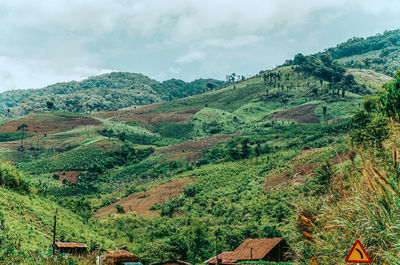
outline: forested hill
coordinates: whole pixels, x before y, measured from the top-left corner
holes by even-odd
[[[393,76],[400,67],[400,30],[393,30],[391,31],[386,31],[382,34],[377,34],[377,35],[365,38],[361,37],[354,37],[343,43],[337,45],[336,47],[327,49],[324,53],[328,54],[348,68],[356,68],[371,69],[388,75]]]
[[[118,109],[132,106],[145,105],[187,96],[200,93],[210,87],[210,83],[214,87],[219,87],[224,82],[212,79],[199,79],[189,83],[181,80],[173,79],[162,82],[161,83],[146,76],[141,74],[121,72],[115,72],[92,77],[81,81],[74,81],[54,84],[44,88],[8,91],[0,94],[0,115],[11,116],[18,116],[34,112],[38,112],[50,108],[54,110],[62,110],[74,112],[87,112],[101,110],[107,110]]]

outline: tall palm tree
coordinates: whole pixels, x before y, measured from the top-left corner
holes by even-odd
[[[20,148],[21,150],[25,150],[24,149],[23,143],[25,135],[25,131],[28,126],[28,125],[24,123],[20,125],[19,125],[17,129],[17,131],[22,131],[21,145]]]

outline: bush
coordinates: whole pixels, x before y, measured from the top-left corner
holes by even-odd
[[[157,132],[164,137],[175,138],[179,139],[183,138],[187,138],[191,136],[193,132],[193,124],[161,124],[156,127],[155,131]]]
[[[0,163],[0,184],[4,187],[10,188],[20,193],[29,193],[30,191],[30,186],[23,176],[19,171],[17,171],[15,167],[9,165],[3,164]]]
[[[117,213],[121,214],[125,213],[124,207],[118,204],[115,206],[115,207],[117,211]]]

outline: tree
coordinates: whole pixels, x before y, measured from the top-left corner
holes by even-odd
[[[23,123],[24,124],[19,125],[17,129],[17,131],[21,131],[22,133],[21,141],[20,150],[24,150],[24,145],[23,147],[25,134],[26,129],[28,126],[27,124]]]
[[[353,75],[351,74],[349,74],[345,76],[342,87],[342,95],[343,99],[345,96],[345,92],[346,90],[350,90],[352,87],[352,86],[356,84],[356,82]]]
[[[323,106],[322,109],[323,110],[324,122],[326,122],[326,118],[327,108],[326,106]]]
[[[388,117],[392,118],[396,121],[400,121],[400,71],[398,71],[392,81],[383,86],[383,89],[378,93],[379,100],[378,109],[382,112]]]
[[[194,223],[191,227],[189,231],[188,230],[187,238],[189,257],[192,264],[196,264],[201,262],[201,260],[205,258],[206,251],[208,248],[209,244],[207,240],[208,236],[208,228],[206,224],[204,223]]]
[[[307,62],[307,59],[303,54],[299,53],[300,54],[296,54],[294,58],[293,63],[295,65],[300,65]]]
[[[255,150],[256,156],[260,156],[262,152],[260,143],[257,143],[256,148],[255,146]]]
[[[317,98],[318,96],[319,91],[317,87],[318,86],[313,85],[310,89],[310,91],[313,96],[313,98]]]
[[[280,100],[281,104],[284,106],[285,110],[287,105],[288,104],[289,100],[287,97],[282,95],[279,100]]]
[[[386,117],[382,117],[379,113],[369,113],[364,110],[359,110],[353,115],[352,122],[352,128],[349,133],[352,141],[355,145],[360,146],[375,147],[381,149],[383,143],[390,135],[390,127],[388,121]]]
[[[48,101],[47,100],[46,105],[50,112],[54,107],[54,103],[52,101]]]
[[[126,138],[126,134],[127,133],[123,132],[119,134],[118,137],[120,141],[125,142]]]
[[[124,207],[118,204],[115,206],[115,207],[117,211],[117,213],[121,214],[125,213],[125,211]]]
[[[250,142],[248,138],[244,138],[241,143],[242,146],[241,155],[242,158],[246,158],[249,157],[249,156],[251,152],[249,145],[249,141]]]
[[[206,87],[211,91],[213,90],[214,85],[211,83],[207,83]]]
[[[267,76],[264,72],[263,77],[264,81],[264,85],[266,85],[267,77]]]
[[[114,133],[112,129],[107,130],[106,128],[103,132],[108,138],[108,140],[110,140],[112,135],[114,134],[112,133]]]

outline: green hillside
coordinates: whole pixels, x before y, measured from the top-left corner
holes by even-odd
[[[47,109],[46,102],[35,98],[52,96],[56,108],[17,117],[4,117],[0,122],[0,198],[0,228],[6,231],[0,241],[0,262],[19,257],[22,265],[31,256],[49,252],[52,216],[59,207],[59,241],[85,242],[92,249],[98,248],[113,249],[123,246],[140,256],[144,265],[178,258],[198,265],[218,253],[235,249],[245,238],[283,237],[290,247],[287,257],[292,264],[305,264],[313,254],[327,264],[343,264],[347,249],[358,236],[376,264],[395,264],[399,259],[397,252],[398,182],[398,102],[399,76],[393,78],[370,69],[347,68],[340,63],[340,58],[321,53],[307,56],[299,54],[281,66],[246,79],[207,86],[210,80],[198,80],[189,84],[179,80],[171,80],[159,83],[144,76],[124,73],[112,73],[80,82],[66,83],[39,90],[30,99],[45,103],[38,110]],[[64,97],[96,94],[106,100],[110,92],[119,97],[126,86],[134,87],[129,92],[140,90],[137,96],[144,100],[155,100],[125,105],[123,100],[108,103],[100,102],[95,112],[59,107],[56,97],[76,108],[80,104],[67,101]],[[17,103],[23,92],[14,91],[6,97],[15,96],[15,110],[27,102]],[[218,250],[214,245],[218,237]]]
[[[53,201],[45,199],[35,187],[38,185],[37,181],[18,171],[10,165],[0,164],[1,185],[0,192],[0,206],[1,240],[0,245],[3,252],[5,248],[15,248],[17,245],[19,250],[24,251],[40,250],[47,253],[52,241],[52,237],[53,217],[56,209],[59,209],[57,214],[58,224],[58,238],[62,241],[67,241],[86,242],[93,247],[103,246],[106,247],[111,247],[113,243],[102,236],[94,225],[83,218],[61,207]]]
[[[337,45],[336,47],[327,49],[324,53],[330,55],[339,62],[350,68],[371,69],[385,74],[391,76],[393,76],[400,67],[400,30],[393,30],[391,31],[386,31],[382,34],[378,34],[367,38],[357,37],[352,38],[346,42]]]
[[[207,243],[217,227],[221,232],[225,243],[221,245],[221,250],[231,250],[247,237],[283,235],[290,242],[290,220],[294,216],[293,207],[283,201],[304,191],[304,182],[326,158],[337,164],[335,157],[347,151],[344,137],[350,127],[348,117],[358,108],[364,93],[375,90],[375,86],[363,87],[361,82],[379,84],[383,81],[372,71],[355,77],[356,82],[346,89],[344,96],[330,83],[293,65],[275,69],[252,78],[201,94],[156,105],[86,114],[50,111],[5,120],[0,130],[4,133],[13,132],[22,123],[27,124],[24,151],[19,150],[20,140],[10,139],[1,143],[0,159],[14,164],[20,170],[30,175],[32,188],[38,191],[34,198],[46,197],[48,201],[43,206],[49,211],[42,216],[50,216],[57,204],[69,216],[66,222],[75,224],[65,228],[67,235],[76,235],[74,226],[81,227],[86,234],[64,239],[90,242],[95,238],[105,236],[112,241],[108,246],[128,245],[129,249],[141,255],[146,263],[177,256],[198,262],[209,257],[213,250],[205,243],[200,256],[191,256],[190,236],[192,229],[202,229]],[[38,244],[24,249],[35,250],[47,244],[45,235]],[[170,242],[175,236],[183,242],[178,248]],[[143,192],[147,201],[146,208],[136,208],[142,201]],[[216,221],[206,229],[201,223],[212,219]],[[304,163],[311,163],[312,167],[299,171]],[[231,239],[228,231],[233,229],[239,231]],[[23,208],[21,215],[34,215]],[[163,249],[160,253],[152,253],[155,247]],[[21,195],[11,193],[18,202]],[[275,209],[272,215],[266,209]],[[165,232],[164,225],[171,227]],[[323,107],[328,108],[324,116]],[[132,222],[137,224],[131,230]],[[303,148],[311,150],[304,153]]]
[[[218,88],[224,82],[212,79],[199,79],[188,83],[181,80],[173,79],[162,82],[161,83],[146,76],[141,74],[118,72],[112,72],[112,73],[91,77],[82,81],[74,81],[56,84],[40,89],[33,89],[6,91],[0,94],[0,114],[7,117],[23,115],[34,112],[38,112],[46,110],[50,107],[55,110],[60,110],[72,112],[90,112],[94,111],[118,109],[133,106],[145,105],[186,96],[203,92],[209,83]],[[48,106],[47,102],[51,102],[52,105]]]

